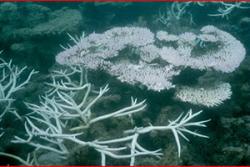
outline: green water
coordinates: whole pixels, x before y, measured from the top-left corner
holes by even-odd
[[[225,16],[209,16],[209,14],[219,14],[218,8],[224,8],[223,4],[215,3],[206,3],[202,4],[194,3],[187,4],[182,13],[178,16],[171,15],[172,3],[149,2],[145,3],[62,3],[50,2],[52,3],[0,3],[0,48],[3,52],[0,57],[7,61],[13,60],[13,65],[20,67],[27,66],[27,71],[16,81],[20,82],[26,78],[29,72],[33,69],[39,72],[33,76],[28,84],[22,89],[13,94],[14,102],[10,105],[19,114],[20,118],[10,112],[6,113],[0,121],[0,134],[4,134],[0,138],[0,152],[12,154],[25,159],[29,153],[34,153],[34,147],[27,144],[13,143],[14,136],[20,136],[27,138],[24,125],[32,111],[27,108],[25,102],[36,104],[43,100],[38,98],[45,93],[48,88],[45,82],[51,82],[50,73],[56,69],[69,69],[69,67],[58,64],[55,60],[56,55],[64,50],[59,45],[67,46],[70,42],[67,32],[73,36],[79,36],[84,32],[86,36],[94,32],[101,34],[115,27],[142,27],[147,28],[154,33],[161,30],[174,34],[180,34],[184,32],[198,33],[201,28],[207,25],[212,25],[230,34],[242,43],[246,51],[245,58],[233,72],[225,73],[214,70],[200,70],[189,68],[183,69],[179,75],[172,80],[173,84],[190,86],[196,85],[201,77],[207,82],[218,80],[230,83],[232,92],[231,98],[214,107],[209,107],[182,102],[174,98],[176,89],[163,90],[159,92],[147,89],[144,85],[138,84],[132,85],[126,82],[122,82],[114,76],[108,74],[104,71],[88,70],[88,82],[92,83],[92,87],[95,91],[109,83],[110,91],[90,110],[95,113],[91,116],[102,115],[130,105],[130,98],[135,97],[140,101],[146,99],[147,106],[144,112],[135,113],[132,117],[108,119],[90,126],[79,138],[85,141],[92,141],[96,139],[104,140],[124,136],[123,131],[136,127],[145,127],[150,124],[157,125],[164,125],[178,117],[182,113],[186,113],[190,108],[195,112],[203,110],[202,114],[196,119],[197,121],[211,119],[206,128],[190,128],[195,132],[209,136],[209,138],[201,138],[188,135],[190,143],[181,138],[181,157],[178,157],[176,144],[171,131],[154,131],[141,136],[138,140],[141,145],[149,150],[155,150],[161,148],[163,154],[160,159],[153,156],[140,156],[136,158],[136,165],[250,165],[250,159],[250,63],[249,55],[250,41],[250,7],[249,3],[236,7]],[[37,154],[40,163],[47,165],[100,165],[101,155],[92,148],[84,147],[78,147],[66,140],[65,144],[70,152],[65,159],[60,159],[57,155],[41,149]],[[106,165],[129,165],[129,159],[114,159],[107,156]],[[21,165],[19,161],[6,156],[0,156],[0,165]],[[77,95],[78,101],[85,92],[79,92]],[[1,111],[6,107],[6,103],[0,103]],[[73,76],[73,82],[78,82],[78,76]],[[90,95],[90,101],[97,95]],[[43,145],[47,145],[46,141],[41,143]],[[3,78],[3,69],[0,73]],[[179,7],[185,7],[182,3]],[[77,120],[71,126],[77,124]],[[70,131],[65,129],[65,133]]]

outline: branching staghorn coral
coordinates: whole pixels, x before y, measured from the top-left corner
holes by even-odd
[[[187,20],[188,19],[190,25],[195,24],[194,20],[194,16],[195,16],[192,12],[192,7],[198,6],[199,7],[204,8],[210,6],[212,6],[216,9],[212,11],[207,13],[208,16],[215,17],[227,18],[228,19],[230,14],[232,14],[234,10],[241,9],[249,9],[250,7],[249,2],[245,2],[243,1],[241,2],[179,2],[167,3],[166,7],[163,9],[159,10],[159,12],[158,16],[156,20],[157,21],[167,26],[167,27],[172,26],[174,21],[178,21],[186,19]],[[189,15],[189,18],[185,17]]]
[[[181,2],[183,3],[176,2],[172,2],[170,6],[168,2],[166,6],[163,10],[161,9],[160,8],[159,13],[157,18],[156,21],[161,23],[168,27],[169,25],[170,27],[173,20],[177,21],[181,19],[185,15],[189,14],[187,11],[187,8],[193,3],[191,2]],[[193,23],[192,16],[190,13],[190,25],[191,24]]]
[[[94,124],[107,119],[115,119],[118,117],[130,117],[136,113],[144,111],[146,107],[145,100],[139,102],[135,99],[131,98],[131,105],[122,109],[102,115],[93,115],[92,106],[108,91],[108,87],[101,88],[98,94],[94,98],[90,98],[91,94],[91,85],[88,83],[83,83],[84,78],[84,74],[82,69],[78,67],[72,67],[70,71],[55,71],[52,75],[52,83],[46,84],[51,87],[46,95],[42,96],[39,104],[26,103],[27,106],[32,112],[25,117],[25,136],[15,136],[11,143],[17,143],[27,144],[32,146],[36,149],[27,156],[27,161],[15,155],[1,152],[0,155],[11,157],[26,165],[39,165],[37,158],[36,151],[43,150],[49,152],[53,152],[60,155],[64,159],[68,157],[72,150],[76,148],[88,147],[92,148],[101,155],[101,163],[104,167],[107,164],[106,157],[110,157],[114,159],[128,159],[131,166],[135,165],[136,157],[141,156],[152,156],[160,158],[162,156],[161,149],[151,151],[140,144],[139,139],[141,135],[149,133],[153,131],[170,131],[173,133],[178,149],[178,157],[181,153],[181,148],[180,137],[188,141],[187,135],[189,134],[195,136],[206,138],[208,137],[188,128],[202,127],[206,127],[205,123],[210,120],[196,121],[192,120],[198,116],[203,112],[201,111],[194,113],[191,110],[184,115],[181,114],[179,117],[165,125],[157,126],[151,125],[144,127],[135,127],[129,130],[124,131],[123,135],[109,139],[101,139],[87,140],[82,136],[84,132]],[[73,77],[76,73],[80,74],[81,79],[77,82],[73,83]],[[81,100],[75,97],[78,93],[83,94]],[[72,143],[69,148],[68,142]]]
[[[217,11],[217,13],[213,14],[208,14],[209,16],[220,17],[228,17],[232,12],[233,11],[236,9],[249,9],[250,7],[249,2],[245,2],[244,1],[240,2],[233,2],[235,3],[227,2],[217,2],[218,5],[219,4],[220,6]],[[213,2],[215,3],[217,3],[215,2]]]
[[[188,67],[198,70],[212,70],[225,73],[229,73],[234,71],[238,67],[245,57],[246,51],[242,43],[230,34],[210,25],[201,28],[198,33],[185,32],[178,35],[170,34],[165,31],[159,31],[155,34],[146,28],[132,27],[119,27],[113,28],[101,34],[93,33],[87,36],[83,36],[79,38],[74,38],[70,35],[71,40],[76,44],[63,49],[65,50],[56,56],[56,60],[59,64],[68,65],[79,65],[91,70],[102,70],[112,76],[116,76],[118,80],[134,85],[140,84],[151,90],[158,91],[167,90],[175,87],[172,81],[175,76],[179,75],[181,71]],[[213,104],[219,104],[228,98],[220,97],[218,102]]]
[[[24,76],[24,73],[28,72],[27,71],[27,66],[20,68],[12,64],[12,61],[7,62],[1,58],[0,59],[0,103],[1,107],[3,107],[1,112],[0,115],[0,121],[2,118],[6,113],[6,112],[10,112],[14,114],[18,117],[19,117],[18,113],[11,107],[12,102],[16,99],[13,96],[14,93],[22,89],[28,84],[31,79],[32,76],[37,73],[35,70],[32,70],[25,79],[20,78]]]
[[[26,159],[24,159],[18,156],[12,154],[1,152],[0,151],[0,155],[9,157],[14,159],[18,161],[23,165],[29,166],[36,165],[37,165],[36,161],[34,157],[31,158],[31,156],[29,153]]]

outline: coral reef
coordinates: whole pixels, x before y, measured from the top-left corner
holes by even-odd
[[[90,136],[86,135],[88,131],[93,125],[108,119],[112,120],[122,117],[129,117],[133,122],[133,115],[137,113],[145,110],[146,106],[145,99],[139,103],[137,99],[131,98],[131,105],[111,112],[100,115],[93,112],[93,107],[100,98],[109,90],[108,85],[100,89],[96,96],[91,96],[92,92],[91,85],[84,82],[85,74],[83,68],[79,67],[71,67],[70,70],[61,71],[54,71],[52,74],[52,83],[46,83],[49,88],[44,96],[40,96],[40,104],[26,103],[27,108],[32,111],[24,117],[24,126],[25,132],[21,135],[15,135],[11,141],[13,144],[27,144],[35,148],[34,151],[30,152],[25,159],[16,155],[0,152],[1,155],[13,158],[25,165],[39,165],[42,157],[46,157],[48,153],[60,159],[66,159],[76,151],[85,147],[89,147],[93,149],[101,155],[101,165],[106,165],[107,157],[115,159],[128,159],[131,166],[135,165],[136,158],[142,156],[148,155],[160,158],[162,154],[160,149],[151,151],[140,144],[140,140],[141,136],[148,134],[154,131],[171,131],[174,137],[177,147],[178,156],[180,157],[181,153],[181,147],[180,138],[190,141],[186,135],[191,135],[204,138],[209,137],[189,129],[192,127],[206,127],[205,123],[210,120],[196,121],[193,120],[203,112],[201,111],[193,113],[191,109],[185,114],[181,114],[174,120],[164,125],[159,125],[137,126],[132,124],[131,129],[122,131],[122,135],[113,137],[106,139],[105,136],[100,136],[91,140]],[[74,79],[77,75],[78,82]]]
[[[0,56],[0,165],[139,165],[249,165],[250,149],[249,145],[250,83],[249,35],[250,27],[249,2],[186,2],[108,3],[104,2],[84,3],[33,3],[1,2],[0,7],[0,46],[4,51]],[[66,37],[70,37],[70,43],[65,45]],[[79,56],[79,62],[69,62]],[[55,54],[57,58],[59,63],[55,63]],[[200,120],[211,120],[208,122],[200,122]],[[207,126],[204,130],[201,126]]]
[[[155,36],[151,31],[146,28],[132,27],[113,28],[101,34],[93,33],[85,37],[84,34],[79,38],[74,38],[69,34],[70,39],[74,42],[75,46],[70,46],[56,56],[56,60],[59,64],[74,65],[83,65],[85,68],[93,70],[103,70],[112,76],[116,76],[118,80],[134,85],[139,84],[145,86],[150,90],[159,91],[176,87],[172,82],[172,79],[187,67],[200,70],[212,69],[216,71],[227,73],[234,71],[244,59],[246,52],[244,47],[241,42],[228,33],[221,30],[213,26],[206,26],[200,29],[201,33],[197,35],[193,33],[186,32],[179,35],[173,35],[163,31],[158,31]],[[230,85],[226,96],[216,97],[217,101],[209,104],[206,101],[206,96],[194,95],[200,91],[194,91],[189,97],[193,96],[200,101],[189,100],[190,103],[198,104],[208,106],[215,106],[219,104],[223,101],[231,97]],[[177,93],[178,99],[185,101],[186,97],[181,97],[185,93]],[[221,94],[212,94],[213,91],[209,93],[211,98]],[[224,91],[224,89],[217,89],[217,91]],[[176,49],[173,45],[177,45]]]
[[[176,98],[181,100],[182,101],[187,102],[198,105],[203,105],[208,107],[217,106],[221,104],[223,100],[230,99],[230,98],[232,94],[231,89],[231,87],[229,83],[216,83],[215,85],[208,88],[202,86],[198,87],[189,87],[185,86],[178,88],[175,95],[176,95]]]
[[[38,73],[34,70],[30,71],[26,79],[20,79],[25,76],[25,73],[27,73],[27,66],[20,68],[12,64],[12,61],[8,62],[0,58],[1,63],[0,64],[0,72],[1,70],[0,79],[0,103],[1,109],[0,118],[0,122],[3,116],[8,112],[10,112],[14,114],[18,117],[20,118],[19,114],[16,112],[14,108],[12,108],[12,104],[15,100],[15,93],[19,91],[25,87],[29,82],[31,79],[32,75]]]
[[[249,164],[250,151],[249,142],[249,136],[248,132],[250,129],[250,117],[248,116],[244,116],[240,117],[230,117],[232,118],[226,117],[221,117],[219,123],[224,133],[222,134],[220,133],[216,134],[219,139],[220,137],[220,141],[215,144],[214,150],[215,154],[213,155],[212,156],[213,164],[238,165],[242,164],[246,165]]]
[[[81,27],[83,20],[82,14],[77,10],[68,8],[64,8],[56,10],[52,10],[48,7],[44,5],[40,4],[32,3],[26,3],[22,4],[6,2],[0,4],[0,21],[1,25],[0,32],[1,33],[0,40],[1,47],[6,51],[8,55],[12,55],[16,58],[14,60],[24,61],[35,68],[38,68],[39,70],[43,70],[44,63],[48,68],[52,65],[54,60],[53,53],[55,54],[58,48],[54,47],[49,52],[47,48],[51,46],[54,42],[59,43],[66,33],[77,33]],[[34,54],[37,57],[34,60]]]

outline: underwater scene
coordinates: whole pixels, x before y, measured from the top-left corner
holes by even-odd
[[[121,3],[95,2],[82,3],[78,2],[23,3],[1,2],[0,8],[0,165],[131,165],[250,165],[250,20],[250,3],[246,2],[229,3],[223,2],[125,2]]]

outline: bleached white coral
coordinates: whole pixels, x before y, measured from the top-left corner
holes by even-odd
[[[178,45],[177,52],[180,54],[175,54],[174,58],[170,55],[165,56],[165,60],[172,64],[179,66],[188,66],[194,69],[198,69],[202,70],[207,69],[212,69],[223,72],[228,73],[234,71],[238,67],[245,57],[246,51],[242,43],[230,34],[217,28],[213,26],[206,26],[201,29],[202,35],[198,36],[196,40],[200,40],[203,42],[208,42],[212,43],[216,45],[216,47],[211,49],[206,49],[205,52],[200,48],[201,51],[194,54],[193,52],[194,46],[192,46],[193,41],[195,40],[195,36],[189,35],[189,38],[182,38],[186,42],[182,42],[181,41],[182,45]]]
[[[27,71],[27,66],[20,68],[15,65],[12,64],[12,61],[7,62],[1,58],[0,59],[0,109],[1,107],[0,115],[0,119],[8,112],[10,112],[14,114],[18,117],[20,118],[18,114],[11,106],[12,104],[15,100],[15,96],[14,94],[20,90],[24,89],[28,84],[34,74],[38,73],[37,71],[33,70],[29,72],[25,79],[21,79],[24,78],[25,74],[28,70]]]
[[[179,64],[180,66],[182,62],[183,64],[184,62],[183,63],[184,59],[182,59],[178,60],[178,57],[180,53],[174,48],[172,47],[163,47],[160,51],[160,56],[162,59],[163,60],[167,62],[177,62],[173,65],[178,66],[177,61]]]
[[[201,41],[208,42],[217,42],[218,41],[218,37],[217,39],[214,35],[210,34],[200,34],[197,38],[201,40]]]
[[[65,50],[56,56],[56,61],[61,64],[66,64],[85,63],[81,61],[79,62],[74,60],[79,60],[82,58],[78,58],[88,55],[95,58],[107,59],[112,58],[118,56],[119,52],[129,46],[136,48],[142,46],[150,44],[154,42],[154,34],[150,30],[146,28],[132,27],[116,27],[118,28],[113,28],[101,34],[93,33],[86,37],[84,36],[80,39],[78,41],[74,39],[76,45],[69,48],[65,48]]]
[[[70,66],[71,70],[55,70],[51,75],[53,81],[45,84],[51,88],[41,98],[40,104],[30,103],[25,103],[28,108],[32,111],[24,117],[24,135],[17,134],[10,142],[14,144],[26,144],[35,148],[28,155],[25,159],[16,155],[0,152],[0,156],[6,156],[14,159],[25,165],[43,165],[44,161],[39,158],[44,154],[55,155],[59,160],[68,158],[77,151],[83,148],[89,148],[100,155],[100,162],[103,167],[112,159],[120,160],[118,159],[128,160],[130,166],[135,166],[137,157],[152,156],[159,158],[163,155],[160,149],[150,150],[141,144],[142,135],[146,135],[154,131],[168,131],[172,132],[177,148],[178,156],[181,157],[181,138],[188,141],[188,135],[205,138],[209,137],[196,131],[192,131],[190,127],[206,127],[206,123],[210,120],[205,120],[195,121],[202,111],[194,112],[190,109],[186,114],[181,114],[176,118],[172,120],[168,120],[165,124],[161,125],[136,126],[136,124],[127,125],[127,128],[121,133],[117,133],[115,136],[111,134],[107,136],[97,135],[93,135],[86,133],[92,125],[107,120],[130,117],[140,112],[144,112],[146,108],[146,100],[140,101],[131,97],[131,105],[114,111],[102,113],[96,112],[94,108],[98,101],[102,99],[109,90],[108,86],[103,87],[96,93],[92,92],[92,88],[90,83],[85,83],[83,78],[84,72],[84,68]]]
[[[60,53],[56,57],[56,61],[61,64],[65,64],[69,65],[74,64],[80,64],[84,66],[89,69],[96,70],[100,69],[105,71],[114,76],[118,76],[116,77],[123,82],[126,82],[133,85],[136,84],[140,84],[145,86],[149,89],[157,91],[174,87],[172,83],[172,77],[179,74],[179,70],[174,69],[172,65],[166,66],[162,66],[151,64],[150,63],[154,60],[160,57],[159,52],[160,48],[153,45],[154,41],[154,35],[151,31],[146,28],[132,27],[125,27],[121,28],[120,27],[116,28],[113,28],[107,31],[102,34],[93,33],[88,36],[76,39],[70,36],[76,45],[71,47]],[[130,59],[134,59],[125,54],[123,55],[119,54],[122,50],[128,48],[134,48],[134,54],[139,54],[139,62],[135,64],[132,64]],[[114,61],[113,58],[117,58],[118,60]],[[123,57],[122,60],[119,60],[120,57]]]
[[[156,34],[156,38],[161,41],[171,42],[176,41],[180,38],[176,35],[170,34],[167,33],[169,32],[163,31],[158,31]]]
[[[185,32],[179,35],[179,40],[178,41],[179,45],[183,45],[183,42],[185,45],[185,43],[189,44],[193,44],[194,46],[195,42],[196,38],[197,38],[196,34],[195,34],[191,32]]]
[[[151,90],[158,91],[165,90],[176,87],[172,82],[174,77],[187,67],[194,69],[201,70],[211,69],[227,73],[234,71],[240,64],[244,58],[246,53],[245,49],[241,42],[230,34],[210,25],[201,28],[200,33],[184,32],[178,35],[174,35],[164,31],[159,31],[155,34],[146,28],[134,27],[119,27],[111,29],[99,34],[93,33],[85,37],[78,38],[69,37],[74,41],[75,45],[67,48],[56,56],[56,60],[59,64],[74,65],[81,65],[88,69],[95,70],[101,70],[115,77],[121,81],[133,85],[142,85]],[[209,93],[214,89],[207,88]],[[191,88],[187,90],[197,90],[197,88]],[[204,103],[197,101],[197,104]],[[229,86],[228,91],[231,91]],[[185,97],[183,100],[186,101]]]
[[[202,57],[202,61],[206,64],[210,64],[208,63],[211,62],[210,56],[211,58],[212,56],[214,65],[212,67],[213,69],[224,72],[231,72],[235,70],[238,67],[245,57],[246,53],[246,51],[242,43],[230,34],[217,28],[213,26],[206,26],[201,29],[202,33],[210,35],[214,35],[220,42],[220,47],[219,51],[214,53],[210,52],[208,52],[203,56]]]
[[[208,107],[212,107],[220,105],[222,102],[230,98],[232,94],[231,89],[231,87],[229,83],[218,83],[218,84],[211,86],[207,86],[201,87],[203,86],[191,87],[185,86],[178,88],[175,95],[177,99],[182,100],[180,101],[186,102],[197,105],[202,105]]]
[[[123,63],[119,64],[115,64],[107,71],[112,75],[117,76],[119,80],[123,81],[121,82],[126,82],[133,85],[138,84],[140,84],[146,86],[149,90],[160,91],[166,89],[174,88],[175,86],[172,82],[172,78],[177,75],[179,74],[180,70],[175,69],[172,65],[161,67],[157,65],[149,65],[142,62],[141,63],[140,65],[129,64]]]
[[[140,55],[141,60],[144,61],[148,63],[150,63],[154,60],[160,57],[159,51],[160,53],[160,48],[159,48],[156,46],[152,44],[151,45],[147,45],[143,47],[140,47],[137,51],[136,49],[136,53]]]

